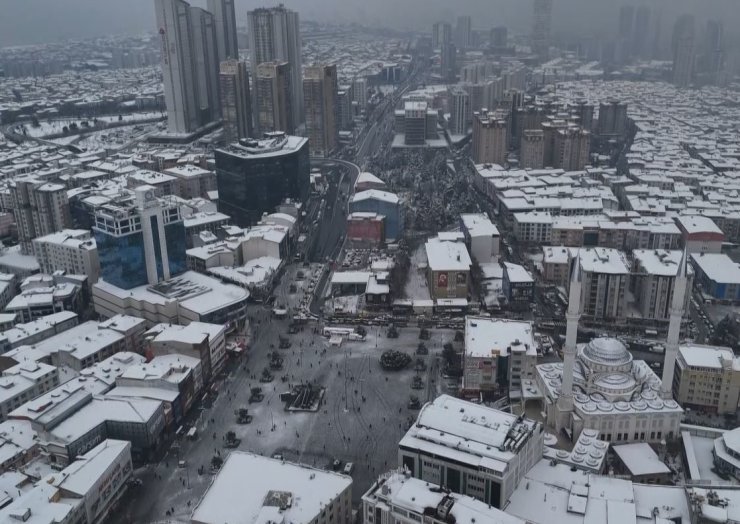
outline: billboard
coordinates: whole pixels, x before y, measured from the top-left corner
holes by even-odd
[[[437,275],[437,287],[440,288],[447,288],[448,286],[448,273],[446,272],[439,272]]]

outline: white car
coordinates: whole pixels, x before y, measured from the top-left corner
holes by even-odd
[[[354,469],[354,464],[351,462],[347,462],[344,467],[343,469],[343,473],[347,475],[351,475]]]

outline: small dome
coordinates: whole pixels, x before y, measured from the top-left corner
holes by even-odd
[[[590,341],[583,350],[583,354],[593,362],[608,365],[620,365],[627,364],[632,361],[632,356],[625,347],[619,340],[611,338],[597,338]]]

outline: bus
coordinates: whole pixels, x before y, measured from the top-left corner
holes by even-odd
[[[343,338],[347,338],[354,332],[354,328],[336,327],[324,327],[322,333],[324,337],[330,338],[334,336],[339,336]]]

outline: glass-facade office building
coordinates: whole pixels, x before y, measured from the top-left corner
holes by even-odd
[[[289,198],[304,202],[308,197],[310,186],[310,164],[308,140],[302,137],[287,136],[276,133],[275,138],[259,141],[236,143],[225,148],[215,150],[215,157],[219,196],[219,211],[230,216],[235,223],[241,227],[246,227],[258,221],[264,213],[271,213],[284,199]]]
[[[96,221],[93,231],[97,243],[101,269],[101,279],[119,288],[128,289],[148,284],[147,260],[142,222],[148,220],[152,232],[154,251],[154,261],[158,281],[166,279],[159,233],[158,221],[161,216],[164,223],[165,243],[170,277],[186,271],[186,233],[184,224],[179,214],[179,210],[176,206],[164,207],[161,214],[157,213],[144,217],[136,207],[128,206],[107,205],[97,211],[95,217]]]

